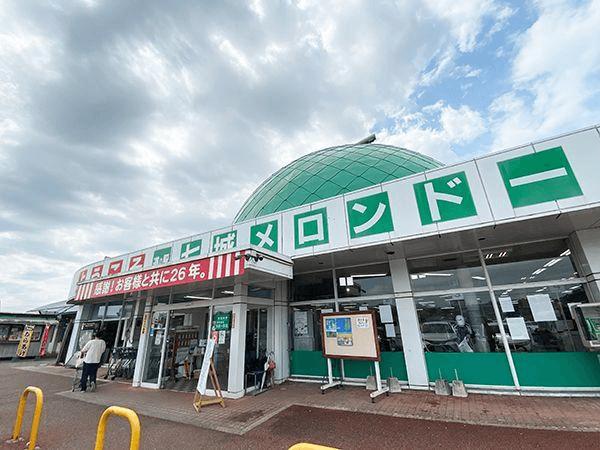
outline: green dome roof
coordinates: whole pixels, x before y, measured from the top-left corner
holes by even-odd
[[[378,184],[384,182],[401,178],[444,165],[431,158],[409,150],[392,146],[370,143],[331,147],[308,154],[294,161],[273,174],[258,187],[241,208],[233,223],[237,223],[325,199]]]

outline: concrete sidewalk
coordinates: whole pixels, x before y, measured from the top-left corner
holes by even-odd
[[[192,407],[193,394],[161,390],[151,390],[131,387],[128,383],[103,383],[95,393],[61,392],[61,396],[103,406],[118,405],[131,408],[144,415],[238,435],[244,434],[293,405],[383,415],[395,417],[485,425],[537,429],[600,432],[600,398],[528,397],[472,394],[466,399],[436,396],[431,392],[407,391],[382,398],[375,404],[371,403],[368,393],[364,388],[350,386],[321,395],[318,384],[288,382],[256,397],[248,396],[238,400],[226,400],[226,409],[216,405],[207,407],[198,414]],[[39,366],[24,367],[19,369],[68,376],[69,372],[59,368]]]

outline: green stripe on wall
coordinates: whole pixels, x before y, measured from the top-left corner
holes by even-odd
[[[321,351],[290,351],[291,372],[292,376],[327,376],[327,371],[326,357],[324,358]],[[403,352],[382,352],[380,366],[381,375],[383,379],[387,379],[390,375],[390,367],[394,376],[403,381],[407,381],[407,372]],[[345,374],[347,378],[365,378],[369,375],[374,373],[373,363],[369,361],[351,360],[344,360]],[[339,376],[339,364],[336,359],[332,361],[334,376]]]
[[[521,386],[551,387],[600,387],[600,362],[598,353],[590,352],[537,352],[533,353],[513,353],[513,358]]]
[[[466,384],[505,386],[513,387],[513,383],[507,359],[505,353],[460,353],[426,352],[425,355],[430,383],[434,381],[438,378],[441,370],[442,377],[449,381],[455,379],[455,374],[454,370],[456,369],[459,378]]]

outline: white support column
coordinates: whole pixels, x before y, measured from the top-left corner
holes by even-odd
[[[72,330],[68,346],[65,362],[68,361],[77,350],[77,343],[79,336],[81,325],[83,318],[84,309],[90,305],[79,305],[74,321]]]
[[[231,330],[229,367],[227,392],[229,397],[236,398],[240,397],[244,395],[244,379],[245,375],[244,371],[245,355],[246,319],[247,307],[247,303],[235,303],[232,310],[235,317]]]
[[[575,260],[577,264],[580,277],[585,278],[587,286],[586,292],[590,302],[600,302],[600,228],[593,228],[575,232],[570,237],[570,246]]]
[[[273,349],[276,365],[274,376],[275,382],[280,382],[288,378],[290,374],[289,334],[289,316],[287,298],[287,282],[277,282],[275,292],[275,302],[272,311],[273,320],[268,323],[274,328],[271,333],[273,337]]]
[[[153,299],[151,295],[147,296],[145,304],[144,313],[142,319],[141,329],[137,355],[132,383],[133,387],[139,387],[142,381],[144,366],[145,356],[149,339],[149,334],[152,318],[152,311]],[[137,302],[142,302],[139,298]]]
[[[419,322],[417,312],[414,304],[407,265],[405,259],[393,259],[389,261],[393,285],[396,298],[396,305],[402,342],[408,377],[409,387],[418,389],[429,388],[429,380],[421,336]]]

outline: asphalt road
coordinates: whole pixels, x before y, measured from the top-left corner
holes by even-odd
[[[594,433],[529,430],[398,418],[387,416],[302,407],[291,407],[243,436],[238,436],[144,416],[142,411],[138,411],[142,428],[142,449],[195,449],[199,448],[252,449],[285,449],[296,442],[312,442],[344,449],[441,448],[479,449],[484,448],[509,448],[513,449],[532,448],[600,448],[600,433]],[[0,448],[14,449],[23,447],[3,443],[10,437],[19,394],[28,385],[36,385],[43,389],[45,396],[44,410],[38,443],[42,449],[93,449],[97,424],[104,407],[69,399],[55,394],[70,389],[70,380],[64,377],[18,370],[14,364],[0,361]],[[110,419],[105,449],[128,449],[129,431],[125,422],[118,419]],[[31,402],[24,425],[27,435],[33,406]]]

